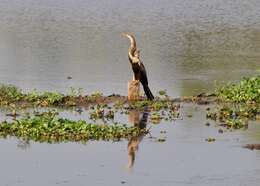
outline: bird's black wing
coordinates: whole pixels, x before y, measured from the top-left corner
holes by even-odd
[[[148,80],[146,70],[143,64],[144,63],[140,63],[140,77],[141,75],[140,80],[143,85],[148,85]]]

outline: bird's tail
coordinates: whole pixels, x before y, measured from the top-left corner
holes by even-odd
[[[149,87],[147,86],[149,85],[143,85],[144,91],[146,95],[149,100],[153,100],[154,98],[154,97]]]

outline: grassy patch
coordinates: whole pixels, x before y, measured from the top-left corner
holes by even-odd
[[[66,96],[60,93],[56,92],[39,92],[35,90],[32,91],[27,93],[23,93],[20,89],[12,85],[1,85],[0,88],[0,104],[3,105],[9,105],[14,103],[23,102],[29,102],[33,104],[38,104],[43,106],[54,105],[59,103],[63,101]]]
[[[24,100],[34,103],[39,104],[43,106],[54,105],[59,103],[62,102],[65,96],[63,94],[56,92],[46,92],[40,93],[42,92],[36,92],[38,91],[34,90],[30,92],[29,93],[24,95]]]
[[[39,105],[40,106],[74,106],[78,103],[81,103],[85,101],[89,101],[86,99],[90,97],[93,100],[99,96],[96,93],[92,95],[86,96],[82,96],[82,89],[77,90],[71,87],[67,95],[57,92],[40,92],[36,90],[35,89],[29,92],[25,93],[23,93],[23,91],[16,87],[12,85],[0,85],[0,105],[23,104],[23,106]]]

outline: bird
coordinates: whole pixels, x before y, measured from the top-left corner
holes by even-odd
[[[132,66],[132,69],[134,73],[133,79],[141,82],[142,85],[145,93],[147,97],[149,100],[153,100],[154,98],[154,97],[148,85],[148,80],[146,70],[144,64],[141,62],[140,57],[140,50],[137,49],[136,41],[134,36],[130,34],[126,33],[122,33],[123,36],[128,38],[130,41],[130,45],[128,51],[128,57],[130,62]]]

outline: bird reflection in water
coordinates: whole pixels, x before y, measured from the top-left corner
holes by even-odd
[[[149,111],[147,107],[143,111],[142,116],[140,120],[140,112],[136,110],[133,110],[129,112],[129,123],[133,124],[136,127],[138,127],[142,129],[146,128],[147,123],[149,114]],[[139,144],[142,140],[145,134],[140,134],[139,136],[135,136],[133,137],[129,140],[127,150],[128,148],[128,163],[127,167],[130,168],[132,168],[134,164],[135,160],[135,156],[138,149]]]

